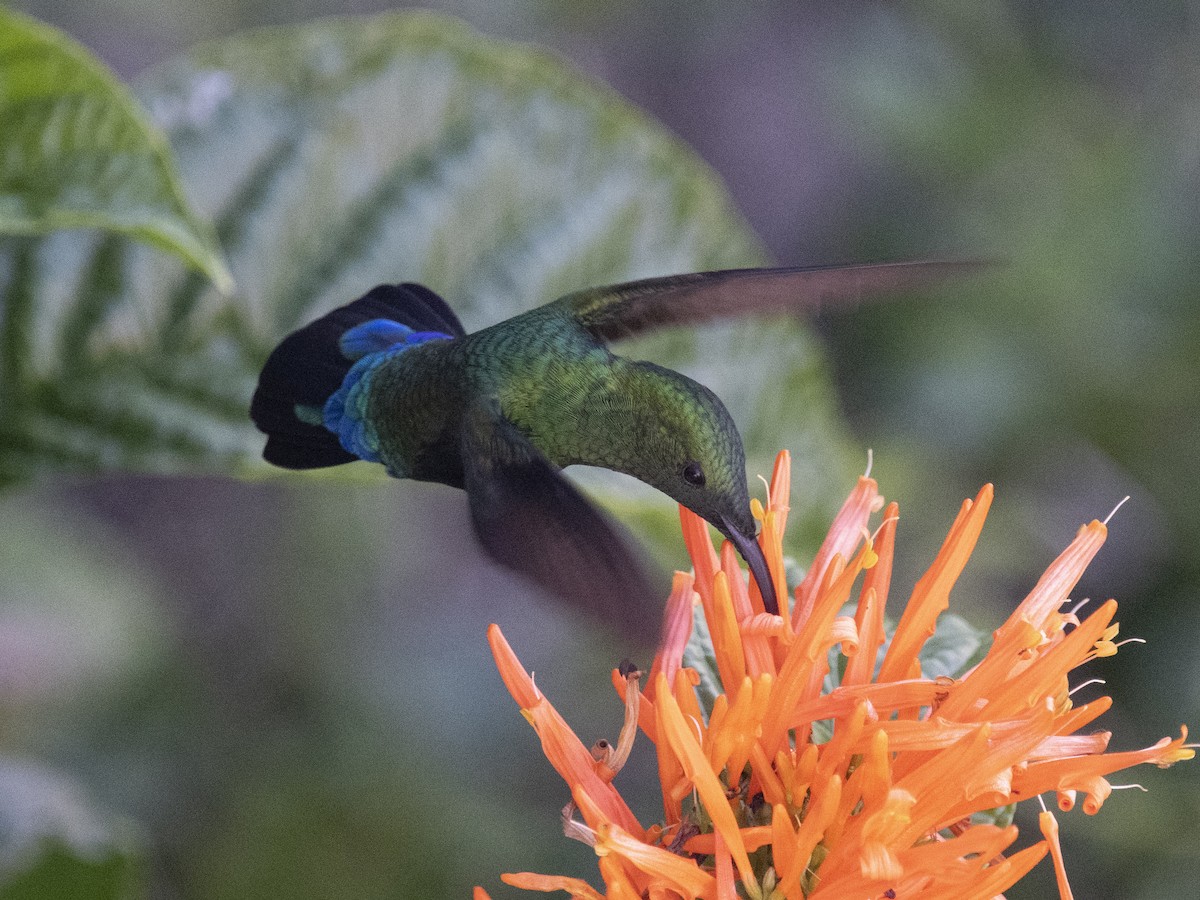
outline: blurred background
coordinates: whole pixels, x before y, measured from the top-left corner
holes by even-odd
[[[644,109],[697,151],[722,180],[772,257],[783,264],[983,255],[1003,264],[980,278],[900,301],[821,317],[824,361],[845,424],[838,464],[819,491],[843,496],[872,447],[876,478],[902,504],[901,548],[894,598],[920,576],[962,500],[992,480],[998,498],[983,539],[953,599],[957,610],[988,631],[1004,618],[1083,521],[1104,517],[1124,495],[1110,538],[1077,594],[1120,600],[1122,635],[1146,638],[1096,671],[1117,703],[1103,723],[1130,750],[1200,722],[1200,535],[1194,474],[1200,444],[1200,4],[1172,2],[679,3],[468,0],[427,5],[460,16],[487,35],[539,44]],[[567,797],[504,693],[483,642],[487,622],[511,622],[505,633],[583,739],[616,735],[604,640],[584,635],[560,614],[480,562],[459,501],[432,487],[156,476],[39,479],[0,496],[0,748],[4,828],[52,820],[65,848],[63,866],[78,865],[78,897],[120,886],[164,898],[465,896],[474,882],[508,897],[495,873],[532,869],[590,875],[592,852],[561,839],[557,813]],[[1191,898],[1200,879],[1200,781],[1190,766],[1131,772],[1152,793],[1115,793],[1098,817],[1060,816],[1068,868],[1078,897]],[[367,13],[404,5],[330,0],[18,0],[16,7],[65,29],[129,80],[203,40],[338,12]],[[1048,865],[1009,897],[1053,894]],[[629,794],[654,783],[644,759],[628,777]],[[41,895],[35,879],[11,883],[0,897]],[[68,859],[79,847],[92,847],[88,865]]]

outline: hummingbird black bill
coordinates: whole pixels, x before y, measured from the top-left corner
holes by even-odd
[[[761,594],[766,612],[777,615],[779,608],[773,581],[762,549],[753,535],[748,536],[744,534],[726,517],[721,517],[725,533],[747,564]]]

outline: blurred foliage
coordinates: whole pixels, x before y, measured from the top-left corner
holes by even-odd
[[[4,799],[0,814],[0,862],[7,877],[0,884],[0,898],[11,900],[57,897],[96,900],[126,900],[144,895],[144,882],[140,867],[140,844],[129,825],[115,821],[91,808],[71,780],[48,772],[35,765],[0,759],[0,794]]]
[[[479,328],[581,287],[649,275],[754,264],[763,253],[709,170],[688,150],[627,104],[533,49],[485,40],[454,20],[416,13],[261,31],[204,46],[142,78],[138,92],[172,140],[189,196],[216,225],[239,287],[230,298],[169,260],[101,235],[74,233],[0,244],[0,272],[10,314],[3,360],[13,375],[5,381],[0,474],[10,479],[41,470],[262,471],[261,438],[244,413],[259,367],[281,335],[382,281],[423,281],[448,297],[468,329]],[[800,445],[813,471],[827,471],[839,448],[822,361],[797,326],[780,324],[764,339],[756,322],[644,339],[628,350],[688,371],[726,396],[754,448]],[[752,351],[770,353],[776,365],[747,368],[735,361]],[[778,416],[773,397],[793,397],[802,413]],[[362,476],[358,466],[331,471],[326,477]],[[719,358],[700,349],[718,341],[729,350]],[[750,456],[757,468],[769,466],[770,452]]]
[[[332,20],[233,37],[204,46],[153,72],[139,83],[139,95],[171,140],[188,196],[214,222],[239,286],[234,297],[161,255],[101,233],[59,232],[1,243],[7,364],[0,466],[8,481],[37,473],[219,471],[262,475],[261,441],[245,414],[258,367],[281,334],[380,281],[422,280],[451,297],[469,329],[585,286],[643,276],[751,264],[763,253],[714,176],[688,149],[618,98],[533,49],[486,40],[461,23],[427,14]],[[204,733],[185,764],[229,754],[230,771],[171,773],[158,801],[136,813],[157,825],[203,789],[212,807],[186,849],[155,848],[207,896],[460,894],[474,868],[456,869],[430,849],[456,830],[443,802],[419,815],[401,777],[409,753],[429,752],[435,741],[388,750],[357,721],[355,710],[365,685],[337,691],[329,645],[363,609],[341,610],[346,621],[332,621],[315,608],[271,640],[310,641],[309,669],[236,659],[247,636],[202,652],[226,668],[213,686],[180,669],[173,660],[133,654],[142,664],[70,729],[32,729],[29,741],[87,733],[94,765],[113,721],[147,732],[128,747],[178,766],[173,743]],[[799,325],[780,323],[767,340],[751,322],[639,341],[631,350],[690,370],[729,397],[757,447],[801,446],[812,469],[837,468],[844,447],[834,420],[827,371]],[[42,626],[86,636],[69,658],[74,670],[54,658],[39,662],[79,691],[90,655],[119,659],[136,629],[119,628],[125,596],[113,601],[87,586],[107,580],[97,572],[46,574],[52,601],[18,600],[37,570],[39,535],[12,528],[13,563],[1,585],[13,615],[32,603]],[[176,577],[181,568],[203,584],[221,556],[174,519],[187,488],[170,481],[149,482],[144,502],[121,501],[106,512],[142,529],[158,512],[162,531],[138,539],[158,543]],[[282,572],[253,591],[225,584],[195,596],[216,606],[181,615],[185,641],[261,612],[275,591],[312,592],[309,569],[294,584]],[[676,518],[672,505],[633,488],[628,479],[591,478],[651,533]],[[361,835],[405,849],[367,869],[339,855]],[[360,576],[336,581],[318,596],[350,604],[376,589]],[[376,544],[343,514],[354,489],[343,488],[333,511],[338,522],[321,529]],[[825,517],[836,500],[836,484],[798,504],[800,516]],[[247,561],[263,570],[294,556],[255,541]],[[248,733],[220,722],[224,706],[267,717]],[[321,482],[372,481],[358,466],[327,473]],[[444,566],[450,554],[409,543],[402,561],[428,556]],[[804,403],[804,415],[778,416],[773,398],[787,396]],[[777,364],[750,368],[735,360],[766,349]],[[473,803],[472,831],[502,819]],[[367,568],[378,564],[379,549],[346,548]],[[442,579],[431,591],[444,602],[456,594]],[[72,607],[80,621],[57,622],[55,611]],[[285,522],[265,523],[268,532],[287,540]],[[303,523],[331,523],[327,511],[313,511]],[[210,510],[211,520],[235,514],[236,504]],[[316,762],[347,741],[356,751]],[[703,350],[718,341],[729,356],[716,358]],[[44,879],[76,876],[51,865]],[[425,765],[432,781],[454,778]]]
[[[446,0],[441,5],[493,33],[548,45],[654,114],[718,170],[749,221],[774,256],[792,263],[950,254],[998,256],[1004,264],[986,277],[822,322],[847,415],[874,458],[882,489],[902,504],[897,599],[933,555],[960,499],[996,480],[997,506],[953,601],[975,626],[998,623],[1078,526],[1132,495],[1079,594],[1120,599],[1122,633],[1150,639],[1095,667],[1118,703],[1103,723],[1121,750],[1200,721],[1200,659],[1194,641],[1200,561],[1191,470],[1200,436],[1200,302],[1197,3],[986,2],[693,4],[682,21],[677,4]],[[457,495],[425,486],[175,478],[67,479],[58,474],[0,499],[0,628],[5,644],[0,754],[33,761],[68,785],[139,869],[154,897],[458,896],[502,870],[593,871],[591,852],[561,840],[557,818],[564,796],[493,675],[481,635],[496,619],[584,738],[614,737],[620,712],[606,685],[612,640],[584,633],[476,559]],[[344,222],[352,204],[312,186],[326,177],[372,182],[413,125],[394,113],[398,83],[340,95],[308,119],[294,99],[358,51],[335,42],[296,78],[235,85],[255,111],[214,143],[177,116],[166,119],[188,198],[217,225],[253,320],[215,347],[199,340],[223,301],[179,266],[121,242],[105,302],[127,303],[126,330],[76,312],[99,350],[131,335],[160,360],[188,359],[199,369],[127,367],[109,401],[124,416],[132,397],[178,403],[170,434],[225,434],[228,461],[248,458],[240,412],[256,358],[311,307],[348,298],[358,286],[319,277],[288,308],[278,305],[336,244],[322,226]],[[821,355],[802,332],[710,333],[701,351],[676,334],[645,352],[693,354],[690,372],[719,389],[760,451],[788,445],[797,461],[797,493],[813,503],[795,554],[803,560],[825,506],[851,486],[843,441],[807,436],[834,415]],[[1199,874],[1196,779],[1185,768],[1133,772],[1151,792],[1115,794],[1098,817],[1062,816],[1063,839],[1077,897],[1190,898]],[[22,8],[65,27],[126,76],[204,39],[333,10],[320,0],[23,1]],[[661,247],[680,233],[652,217],[630,248],[655,238],[635,273],[751,260],[759,251],[708,172],[658,128],[601,89],[598,103],[709,186],[720,210],[696,225],[715,240],[693,258]],[[203,47],[145,74],[137,91],[154,115],[187,108],[207,59],[270,71],[279,32]],[[443,270],[419,269],[419,278],[443,278],[496,218],[437,218],[451,192],[433,196],[363,281],[395,280],[441,227]],[[259,150],[284,134],[303,136],[260,228],[229,229],[221,213],[250,173],[236,151],[256,134]],[[56,300],[29,348],[43,384],[58,384],[56,342],[94,235],[50,240],[36,257],[61,274],[43,283]],[[490,281],[446,276],[453,303],[538,302],[556,289],[521,271],[492,271]],[[370,98],[382,157],[365,156],[351,113],[345,158],[334,153],[328,117]],[[641,531],[672,517],[622,493],[618,513]],[[602,280],[608,260],[565,244],[580,282]],[[492,46],[548,66],[549,97],[578,77],[536,52]],[[622,773],[626,796],[656,791],[645,759]],[[160,327],[171,296],[194,304],[175,333]],[[120,416],[100,421],[82,449],[100,446],[120,423],[148,423]],[[1010,898],[1053,895],[1046,867]],[[546,208],[493,210],[521,228]],[[426,92],[459,70],[450,58],[422,83]],[[137,467],[176,469],[189,458],[176,451]],[[122,462],[120,451],[89,460],[67,446],[67,464]],[[677,565],[683,552],[663,539],[657,552]],[[610,140],[604,152],[630,162],[623,142]],[[506,313],[479,305],[474,325]],[[142,623],[131,641],[110,623]],[[353,0],[353,11],[393,5]],[[597,123],[575,110],[578,131]],[[777,378],[764,394],[753,377]]]
[[[1200,659],[1194,641],[1200,568],[1197,483],[1190,477],[1200,444],[1200,208],[1194,203],[1200,174],[1197,146],[1197,5],[1190,3],[1153,3],[1137,14],[1118,4],[987,4],[983,8],[930,2],[904,13],[894,9],[855,23],[855,39],[822,58],[838,72],[834,89],[848,129],[864,147],[893,214],[874,204],[858,241],[867,255],[913,252],[913,238],[996,253],[1005,265],[954,303],[925,303],[861,311],[828,327],[847,409],[875,449],[884,484],[898,479],[915,499],[969,492],[985,480],[998,483],[996,520],[985,535],[992,552],[973,566],[976,578],[1011,584],[1014,596],[1081,521],[1103,517],[1126,494],[1133,498],[1114,516],[1109,543],[1077,593],[1120,600],[1122,633],[1149,639],[1097,668],[1123,715],[1112,724],[1120,747],[1198,719]],[[1137,772],[1127,778],[1150,786],[1161,819],[1128,802],[1089,821],[1064,823],[1063,835],[1078,896],[1186,897],[1182,883],[1196,878],[1197,842],[1171,813],[1170,783],[1186,793],[1180,808],[1200,806],[1194,778]],[[1156,850],[1133,838],[1129,816],[1153,831]]]
[[[127,857],[117,854],[95,860],[80,857],[67,848],[50,843],[33,868],[19,873],[0,889],[0,896],[6,900],[41,900],[45,898],[87,898],[91,900],[124,900],[145,895],[140,880]]]
[[[54,29],[0,7],[0,118],[5,126],[0,133],[0,234],[44,234],[63,228],[99,228],[130,235],[181,256],[227,291],[232,285],[210,230],[195,217],[183,198],[166,139],[148,120],[129,91],[85,48]],[[20,376],[13,369],[11,348],[6,346],[5,374],[8,381]]]

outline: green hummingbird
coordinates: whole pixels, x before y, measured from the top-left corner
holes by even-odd
[[[290,469],[320,468],[361,460],[381,463],[393,477],[435,482],[466,490],[475,535],[489,556],[628,634],[652,642],[657,636],[661,598],[629,538],[560,472],[577,463],[626,473],[652,486],[703,517],[732,542],[750,569],[768,612],[778,612],[778,601],[751,515],[742,440],[726,407],[709,388],[671,369],[614,355],[607,344],[654,329],[743,314],[802,311],[936,278],[962,267],[962,263],[924,261],[847,266],[728,270],[660,277],[582,290],[469,334],[441,296],[419,284],[382,285],[287,336],[271,353],[262,371],[249,414],[268,437],[263,455],[268,462]]]

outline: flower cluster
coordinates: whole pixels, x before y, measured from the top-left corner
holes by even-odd
[[[1185,732],[1143,750],[1108,754],[1109,732],[1080,733],[1112,705],[1107,697],[1076,707],[1070,698],[1069,673],[1092,659],[1117,653],[1114,600],[1081,620],[1067,598],[1107,536],[1105,524],[1086,524],[998,631],[983,659],[959,677],[925,677],[918,654],[930,637],[981,531],[993,495],[990,485],[965,502],[933,564],[917,583],[890,636],[885,626],[898,507],[890,504],[873,536],[867,522],[884,505],[874,480],[863,476],[845,503],[793,598],[776,616],[765,613],[755,584],[748,583],[729,544],[715,552],[704,520],[681,508],[683,531],[695,574],[677,573],[665,613],[662,642],[642,693],[637,672],[613,672],[614,685],[626,704],[626,727],[616,745],[585,746],[534,684],[495,624],[488,639],[504,682],[541,739],[544,753],[572,791],[563,822],[567,834],[594,846],[605,893],[579,879],[526,873],[503,875],[504,882],[534,891],[565,891],[575,898],[896,898],[995,898],[1051,852],[1062,897],[1070,896],[1052,813],[1041,813],[1043,839],[1012,853],[1019,830],[993,811],[1045,794],[1055,795],[1059,809],[1097,812],[1113,788],[1106,776],[1141,762],[1165,766],[1193,757]],[[638,729],[655,745],[662,788],[663,820],[646,828],[634,815],[612,782]],[[779,454],[765,510],[756,504],[761,542],[780,597],[786,596],[781,543],[788,512],[790,458]],[[721,685],[711,704],[700,699],[701,673],[683,662],[698,605],[712,643],[705,649]],[[857,583],[857,605],[847,606]]]

